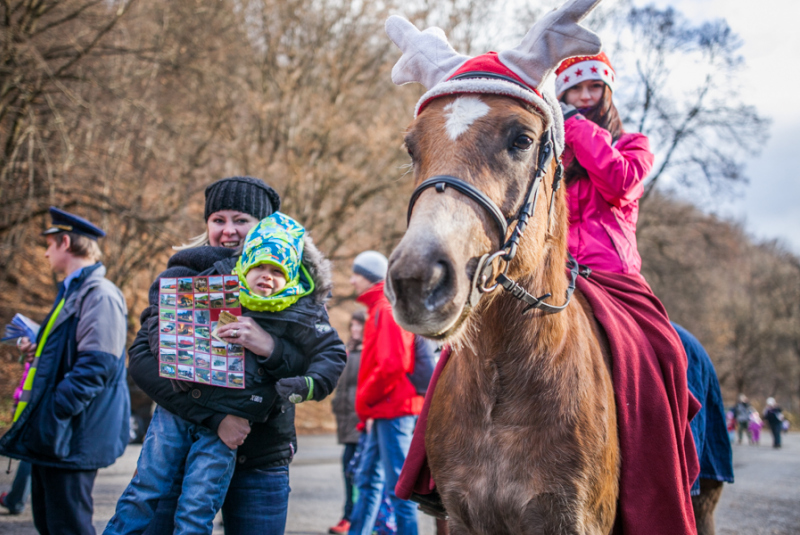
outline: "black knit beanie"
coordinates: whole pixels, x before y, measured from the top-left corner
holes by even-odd
[[[272,214],[280,209],[280,198],[277,192],[261,180],[256,178],[244,176],[225,178],[210,184],[205,191],[205,209],[204,218],[206,222],[212,213],[223,210],[232,210],[248,214],[260,220]]]

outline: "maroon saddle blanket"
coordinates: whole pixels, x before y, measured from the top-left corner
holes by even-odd
[[[641,276],[594,271],[588,279],[578,277],[578,287],[591,305],[594,315],[607,334],[612,353],[612,374],[616,398],[621,458],[620,492],[615,534],[636,535],[671,535],[696,533],[689,487],[700,471],[689,423],[701,406],[690,393],[687,384],[687,358],[679,337],[670,324],[664,307]],[[435,488],[425,452],[425,433],[429,408],[437,380],[452,355],[448,346],[443,352],[432,377],[405,464],[396,487],[396,496],[408,500],[412,493],[430,494]]]

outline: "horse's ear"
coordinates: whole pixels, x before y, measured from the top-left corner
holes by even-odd
[[[519,46],[511,50],[504,51],[499,54],[499,59],[527,83],[533,87],[538,87],[558,66],[563,60],[573,56],[596,55],[601,51],[601,40],[595,33],[579,24],[594,8],[602,0],[570,0],[559,8],[545,15],[535,23],[526,35]]]
[[[400,85],[413,82],[417,82],[429,89],[444,79],[466,61],[469,57],[457,53],[449,44],[444,33],[440,28],[432,27],[421,32],[409,21],[397,15],[390,17],[385,24],[386,31],[391,40],[400,48],[403,54],[392,70],[392,80],[395,84]]]

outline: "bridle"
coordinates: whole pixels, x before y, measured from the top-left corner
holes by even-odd
[[[437,175],[423,181],[413,192],[409,202],[407,220],[410,221],[412,210],[419,196],[427,189],[434,188],[437,193],[442,193],[449,187],[468,197],[484,209],[498,227],[501,242],[498,250],[490,255],[486,254],[480,259],[473,278],[470,295],[467,304],[468,308],[476,306],[481,296],[492,292],[500,286],[514,297],[526,303],[523,314],[533,309],[540,309],[544,315],[560,312],[568,306],[575,288],[577,276],[582,271],[576,260],[568,253],[568,264],[570,271],[570,281],[566,293],[566,299],[563,305],[556,306],[543,302],[553,294],[548,293],[536,298],[507,275],[510,263],[515,258],[520,240],[531,217],[535,212],[539,189],[547,167],[554,156],[554,135],[551,127],[541,136],[535,171],[528,187],[524,203],[513,217],[507,219],[500,208],[483,192],[463,180],[451,175]],[[548,215],[547,229],[549,233],[556,192],[560,187],[563,174],[563,167],[559,158],[554,178]],[[494,273],[493,263],[498,260],[505,262],[504,268],[489,287],[489,279]],[[506,241],[502,241],[507,234],[509,225],[516,220],[516,224],[511,235]]]

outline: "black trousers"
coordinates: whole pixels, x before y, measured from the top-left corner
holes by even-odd
[[[34,524],[40,535],[96,535],[92,522],[93,506],[92,491],[97,470],[82,471],[48,467],[32,464],[31,502]]]
[[[773,448],[781,448],[781,434],[783,431],[782,422],[778,422],[776,423],[770,423],[770,428],[773,435]]]

